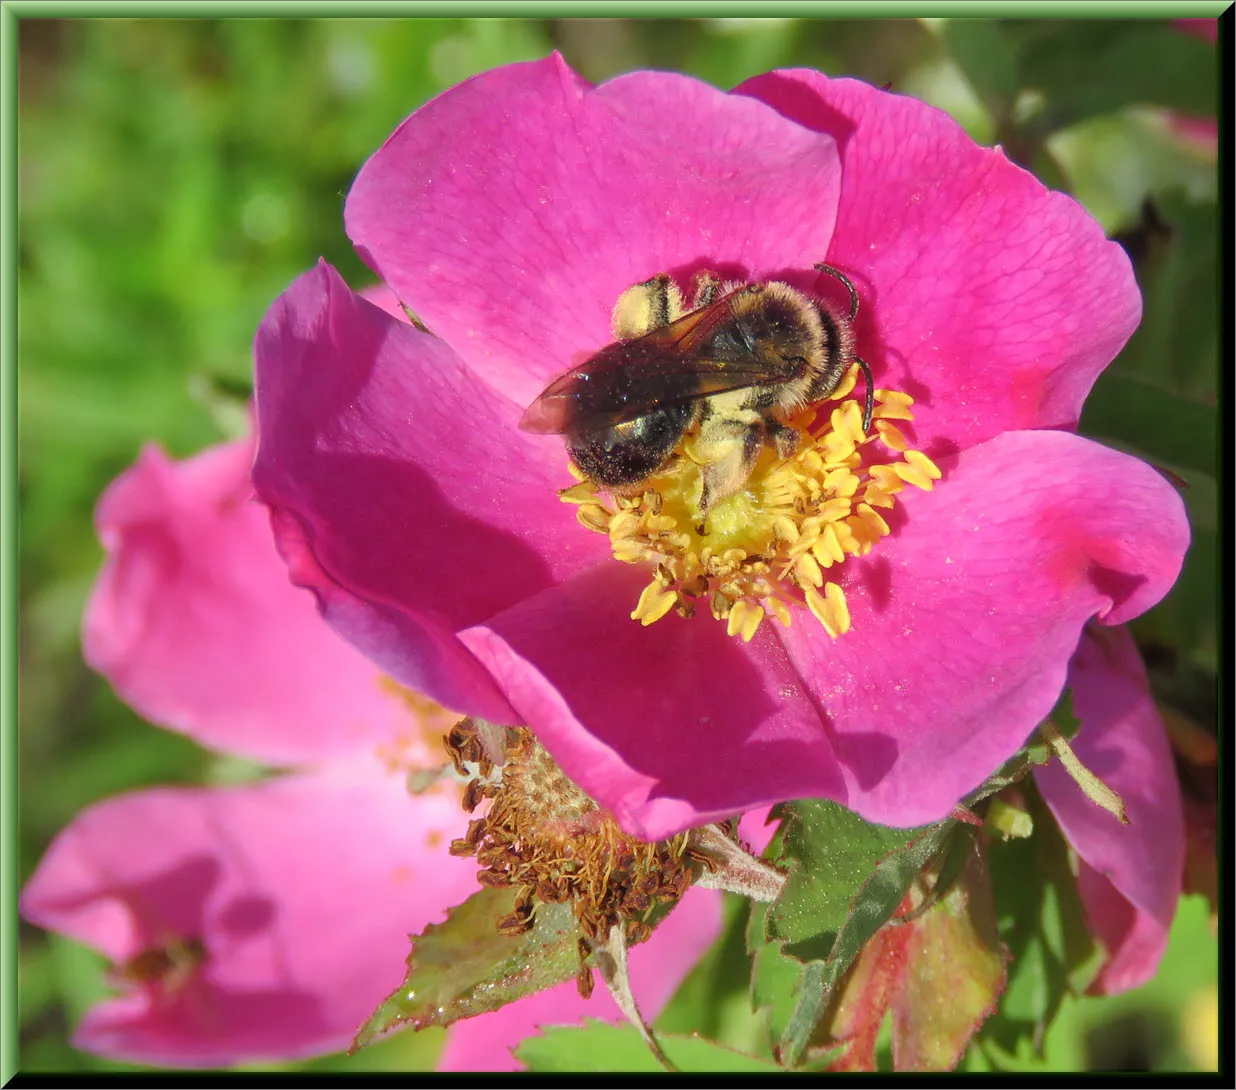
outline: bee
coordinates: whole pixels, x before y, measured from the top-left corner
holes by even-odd
[[[861,367],[867,384],[863,431],[869,430],[873,406],[873,385],[870,366],[855,354],[852,324],[858,312],[859,298],[851,281],[839,270],[822,263],[813,267],[841,281],[851,297],[848,316],[778,280],[724,285],[708,271],[697,277],[691,309],[684,312],[683,297],[671,277],[663,273],[627,290],[618,300],[612,320],[617,340],[554,380],[523,414],[518,426],[527,432],[563,435],[571,460],[591,481],[618,494],[634,494],[672,458],[690,428],[698,429],[689,454],[701,471],[700,533],[712,505],[743,489],[763,448],[770,444],[781,459],[792,457],[801,442],[800,431],[787,422],[798,411],[831,395],[854,362]]]

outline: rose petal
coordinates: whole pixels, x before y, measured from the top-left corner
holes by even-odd
[[[338,638],[315,615],[312,597],[288,583],[286,571],[274,548],[267,515],[254,501],[249,475],[254,443],[243,440],[216,447],[179,464],[152,446],[106,490],[97,510],[97,529],[108,555],[84,616],[83,647],[87,662],[110,680],[119,695],[147,719],[189,735],[206,746],[273,763],[313,762],[407,736],[415,749],[423,724],[369,662]]]
[[[1035,770],[1036,782],[1071,846],[1083,860],[1079,886],[1091,928],[1108,950],[1108,959],[1092,988],[1107,995],[1138,986],[1153,977],[1165,948],[1182,885],[1185,840],[1180,791],[1166,730],[1155,707],[1138,650],[1127,630],[1088,628],[1071,663],[1068,679],[1081,729],[1071,745],[1084,765],[1123,799],[1129,821],[1125,826],[1086,798],[1059,761]]]
[[[1161,476],[1144,463],[1069,433],[1047,431],[1006,433],[960,455],[929,495],[908,488],[897,497],[906,522],[866,558],[847,561],[840,574],[852,618],[852,630],[836,641],[809,623],[779,633],[807,688],[829,718],[834,747],[845,775],[849,795],[839,799],[872,822],[907,827],[939,819],[1014,753],[1057,701],[1083,626],[1092,616],[1114,625],[1138,614],[1163,597],[1178,574],[1190,534],[1181,499]]]
[[[476,888],[474,864],[448,856],[445,845],[463,823],[454,789],[410,797],[400,776],[382,775],[375,763],[365,760],[336,764],[330,772],[291,776],[234,788],[148,790],[119,797],[86,809],[56,838],[21,896],[20,911],[29,920],[100,950],[118,962],[176,940],[201,939],[207,956],[194,977],[178,987],[142,988],[94,1007],[75,1035],[75,1046],[116,1059],[156,1065],[211,1066],[313,1055],[345,1047],[364,1018],[399,984],[409,933],[437,919]]]
[[[401,322],[409,324],[408,317],[398,299],[387,285],[380,283],[364,288],[356,294]]]
[[[301,276],[268,312],[256,341],[259,446],[253,477],[260,498],[272,509],[277,542],[297,583],[315,590],[327,621],[398,680],[461,712],[510,721],[511,711],[453,634],[536,592],[606,551],[604,541],[576,529],[571,511],[555,495],[566,482],[561,446],[514,430],[515,407],[484,387],[444,343],[392,318],[355,296],[325,264]]]
[[[611,561],[463,633],[461,638],[496,679],[511,702],[570,778],[612,811],[623,826],[642,839],[660,839],[685,828],[782,799],[844,790],[827,736],[786,655],[766,624],[749,645],[727,636],[725,627],[705,614],[687,622],[673,614],[646,628],[628,617],[649,574]]]
[[[361,170],[344,209],[348,233],[367,262],[434,332],[446,339],[484,379],[522,405],[530,403],[551,377],[612,340],[609,314],[621,291],[662,271],[686,272],[720,261],[726,275],[755,276],[810,268],[828,249],[837,197],[837,159],[832,140],[788,122],[752,99],[729,97],[705,84],[675,73],[637,72],[592,88],[554,55],[542,61],[510,65],[479,75],[441,95],[408,118]]]
[[[797,70],[769,73],[744,82],[734,93],[754,96],[805,127],[835,136],[842,160],[841,200],[828,260],[852,277],[864,303],[858,319],[858,349],[872,366],[877,387],[902,389],[917,399],[912,435],[932,458],[976,444],[1007,429],[1074,426],[1095,379],[1130,337],[1141,316],[1140,298],[1127,256],[1070,196],[1049,192],[1034,176],[1010,163],[1000,149],[979,148],[948,115],[912,98],[889,94],[858,81]]]
[[[437,1067],[444,1071],[494,1071],[522,1069],[510,1052],[518,1043],[542,1027],[577,1023],[586,1017],[622,1024],[624,1017],[600,980],[589,1000],[582,999],[571,981],[498,1010],[455,1024]],[[720,897],[712,890],[691,889],[648,941],[630,950],[629,965],[633,994],[646,1021],[652,1021],[721,930]]]

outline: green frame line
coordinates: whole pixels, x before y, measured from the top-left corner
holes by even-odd
[[[895,17],[982,18],[1000,17],[1094,19],[1216,17],[1232,4],[1223,0],[1123,0],[1120,4],[1095,0],[1014,0],[997,4],[974,0],[767,0],[756,9],[749,0],[606,0],[584,5],[577,0],[528,0],[522,3],[497,0],[462,0],[452,3],[439,0],[357,0],[351,4],[333,0],[204,0],[194,3],[160,5],[134,0],[11,0],[3,6],[17,18],[303,18],[326,17],[371,18],[413,16],[553,18],[558,17],[614,18],[751,17],[755,9],[761,18]]]
[[[17,15],[7,4],[0,6],[0,178],[0,354],[0,1086],[6,1085],[18,1069],[17,957],[18,953],[17,881],[18,874],[17,665],[16,631],[17,559],[16,266],[16,219]]]

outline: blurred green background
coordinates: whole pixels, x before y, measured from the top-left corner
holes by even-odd
[[[641,66],[684,70],[725,88],[776,66],[806,66],[887,85],[947,109],[981,143],[997,143],[1051,186],[1072,192],[1133,256],[1146,301],[1144,326],[1099,384],[1087,408],[1082,429],[1184,477],[1195,542],[1173,595],[1135,627],[1160,699],[1211,738],[1215,733],[1216,424],[1217,370],[1215,47],[1165,21],[807,20],[22,20],[19,25],[19,640],[20,866],[24,882],[52,836],[85,804],[118,791],[163,782],[220,782],[238,774],[236,767],[138,719],[79,660],[78,621],[101,555],[90,525],[99,491],[152,439],[185,456],[235,429],[249,380],[251,337],[267,305],[295,276],[323,255],[357,288],[370,281],[342,232],[342,201],[356,170],[405,115],[434,94],[479,70],[557,50],[594,82]],[[1152,985],[1124,998],[1073,1000],[1047,1037],[1041,1067],[1205,1068],[1217,1063],[1217,950],[1205,900],[1186,897],[1163,971]],[[20,1067],[24,1071],[123,1069],[69,1048],[68,1031],[105,988],[97,955],[22,924],[20,939]],[[740,1046],[754,1034],[732,941],[687,986],[666,1019],[680,1022],[706,979],[715,1001],[713,1031]],[[353,1058],[334,1057],[298,1068],[368,1069],[432,1065],[440,1036],[405,1034]],[[1206,768],[1192,789],[1207,803]],[[1201,117],[1200,133],[1178,121]]]

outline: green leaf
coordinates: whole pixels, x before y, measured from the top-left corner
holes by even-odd
[[[963,848],[971,843],[971,833],[955,818],[916,830],[895,829],[872,825],[847,809],[827,800],[807,800],[784,804],[777,841],[782,861],[788,864],[789,877],[780,899],[767,911],[754,909],[747,939],[753,956],[752,999],[755,1008],[766,1008],[778,1057],[792,1067],[803,1055],[827,1009],[835,987],[866,945],[898,908],[918,874],[942,853],[940,890],[943,894],[965,859]],[[1025,775],[1032,767],[1049,759],[1045,745],[1028,745],[964,801],[971,808]]]
[[[1046,764],[1051,758],[1052,754],[1048,745],[1035,737],[1006,763],[1001,769],[963,800],[963,805],[967,808],[973,808],[979,803],[1007,787],[1022,780],[1035,766]]]
[[[808,1043],[811,1034],[824,1013],[835,986],[868,942],[896,911],[917,876],[941,850],[958,823],[951,819],[937,825],[908,832],[912,837],[899,849],[881,859],[854,899],[852,910],[837,935],[826,962],[809,965],[802,984],[799,1004],[781,1042],[783,1059],[788,1063],[794,1063]],[[787,953],[796,953],[795,945],[786,946]]]
[[[1217,192],[1215,163],[1183,141],[1172,117],[1154,107],[1134,107],[1093,117],[1039,139],[1063,174],[1064,184],[1055,183],[1040,174],[1040,180],[1071,193],[1103,227],[1105,231],[1126,245],[1137,266],[1137,247],[1127,245],[1145,225],[1143,210],[1148,197],[1158,201],[1185,194],[1191,202],[1214,204]]]
[[[1115,441],[1121,446],[1142,454],[1151,461],[1214,474],[1217,463],[1217,416],[1215,408],[1129,374],[1110,369],[1101,375],[1085,406],[1080,427],[1085,434]]]
[[[932,908],[906,926],[911,931],[905,948],[906,973],[892,1000],[894,1066],[897,1071],[952,1070],[981,1023],[992,1013],[1005,984],[1005,965],[995,920],[989,876],[971,837],[963,875]]]
[[[771,1039],[776,1042],[782,1039],[797,1006],[797,997],[805,969],[801,961],[783,953],[781,943],[767,940],[767,918],[772,909],[770,905],[752,904],[747,931],[747,947],[752,957],[750,998],[752,1010],[764,1013]]]
[[[1146,304],[1142,323],[1115,366],[1154,379],[1213,409],[1217,401],[1218,333],[1221,299],[1217,280],[1219,265],[1216,243],[1221,234],[1215,200],[1191,200],[1178,191],[1156,193],[1154,200],[1167,235],[1158,249],[1152,248],[1135,266]]]
[[[1136,104],[1170,107],[1189,114],[1214,115],[1217,101],[1216,52],[1214,46],[1182,33],[1165,20],[1006,22],[1007,31],[1019,45],[1021,84],[1045,95],[1048,127],[1053,130],[1082,118]]]
[[[808,944],[814,940],[827,939],[841,931],[854,910],[862,913],[865,909],[856,900],[856,893],[872,879],[879,863],[926,831],[895,829],[870,824],[850,810],[828,800],[804,800],[787,804],[784,858],[792,867],[785,887],[768,920],[768,937],[782,942]],[[831,941],[812,950],[793,951],[804,960],[828,956]]]
[[[523,1041],[515,1050],[515,1056],[533,1072],[593,1072],[616,1071],[659,1073],[663,1070],[647,1049],[634,1028],[628,1025],[613,1025],[586,1018],[583,1027],[553,1027]],[[782,1071],[775,1063],[740,1053],[701,1037],[658,1034],[658,1040],[667,1056],[679,1071],[748,1073],[768,1075]]]
[[[1031,838],[989,843],[987,852],[1000,935],[1009,948],[1010,965],[1007,989],[999,1010],[983,1029],[983,1038],[1006,1055],[1019,1055],[1027,1041],[1036,1052],[1067,995],[1084,990],[1096,969],[1100,953],[1089,934],[1068,857],[1068,849],[1055,822],[1029,780],[1022,787],[1025,803],[1033,818],[1035,830]]]
[[[787,803],[789,822],[784,837],[786,858],[793,865],[785,890],[767,918],[767,937],[783,941],[783,952],[808,963],[798,984],[798,1000],[779,1039],[779,1056],[788,1066],[798,1062],[827,1007],[834,987],[862,949],[897,909],[917,875],[939,852],[956,823],[953,819],[925,828],[906,830],[871,825],[846,808],[823,799]]]
[[[359,1048],[408,1023],[417,1030],[432,1025],[448,1025],[460,1019],[495,1010],[507,1004],[575,977],[579,969],[577,942],[581,934],[569,905],[543,904],[537,907],[534,928],[517,938],[498,934],[495,923],[514,909],[514,890],[483,888],[449,912],[443,924],[428,926],[421,935],[414,937],[405,980],[360,1029],[352,1048]]]

